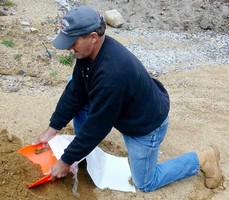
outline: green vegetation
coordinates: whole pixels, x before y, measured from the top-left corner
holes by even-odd
[[[18,53],[16,54],[14,54],[14,59],[18,61],[21,60],[22,54]]]
[[[66,65],[67,65],[71,66],[73,62],[73,59],[74,57],[72,53],[68,54],[70,55],[60,55],[58,56],[58,60],[61,64]]]
[[[10,34],[12,37],[13,33],[12,29],[8,30],[7,30],[6,34],[9,36]]]
[[[133,31],[134,29],[134,27],[133,26],[129,26],[125,29],[128,31]]]
[[[13,2],[10,0],[6,0],[5,2],[5,6],[11,7],[12,5],[13,7]]]
[[[58,73],[56,70],[52,70],[50,73],[51,78],[52,77],[56,77]]]
[[[6,39],[2,41],[2,44],[6,46],[7,47],[11,47],[11,49],[14,45],[14,42],[10,39]]]

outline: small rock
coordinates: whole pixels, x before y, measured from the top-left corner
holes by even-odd
[[[104,16],[107,23],[109,25],[116,28],[121,27],[124,23],[125,22],[122,16],[117,10],[113,9],[114,10],[106,11]]]
[[[19,76],[20,75],[24,75],[25,73],[25,71],[21,69],[18,71]]]
[[[39,30],[33,27],[31,27],[30,30],[32,33],[37,33],[38,31]]]
[[[212,23],[208,18],[204,17],[203,18],[200,23],[200,27],[204,30],[209,30],[213,29],[213,24]]]
[[[7,15],[4,11],[0,10],[0,16],[7,16]]]
[[[30,26],[30,22],[26,21],[23,21],[19,23],[23,26]]]
[[[14,140],[13,135],[9,134],[7,135],[8,141],[12,142]]]
[[[17,92],[21,89],[17,86],[10,86],[9,88],[8,86],[8,90],[7,88],[8,92],[12,93],[10,92]]]

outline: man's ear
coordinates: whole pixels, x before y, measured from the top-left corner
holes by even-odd
[[[96,32],[92,32],[90,35],[92,39],[92,43],[95,44],[97,41],[99,36],[98,35]]]

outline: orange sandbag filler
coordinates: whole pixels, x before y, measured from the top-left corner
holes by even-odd
[[[42,172],[44,175],[45,176],[44,177],[26,187],[31,188],[41,184],[47,182],[51,180],[51,175],[45,175],[46,174],[47,174],[53,165],[57,160],[53,153],[51,149],[44,149],[42,148],[42,144],[38,144],[36,145],[29,145],[22,148],[18,151],[18,152],[22,154],[35,164],[39,164],[41,167]]]

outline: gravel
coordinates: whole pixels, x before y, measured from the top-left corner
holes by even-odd
[[[208,66],[213,67],[215,66],[229,64],[229,35],[225,35],[217,34],[210,32],[192,34],[190,33],[157,32],[150,32],[144,31],[143,36],[146,42],[139,42],[138,40],[134,43],[129,44],[127,48],[132,52],[142,61],[149,72],[153,74],[158,75],[166,73],[170,71],[174,71],[187,70]],[[143,33],[137,30],[131,33],[125,32],[119,33],[128,38],[135,35],[137,39]]]
[[[128,38],[129,43],[125,46],[141,60],[149,72],[150,73],[157,76],[172,71],[188,70],[207,66],[214,67],[220,65],[229,64],[229,35],[217,33],[209,31],[197,33],[180,32],[178,33],[167,31],[159,31],[155,32],[142,29],[129,29],[129,27],[123,27],[118,29],[110,28],[107,31],[108,35],[118,35],[124,38]],[[64,0],[55,0],[58,5],[60,10],[65,13],[71,8],[80,4],[80,1]]]

